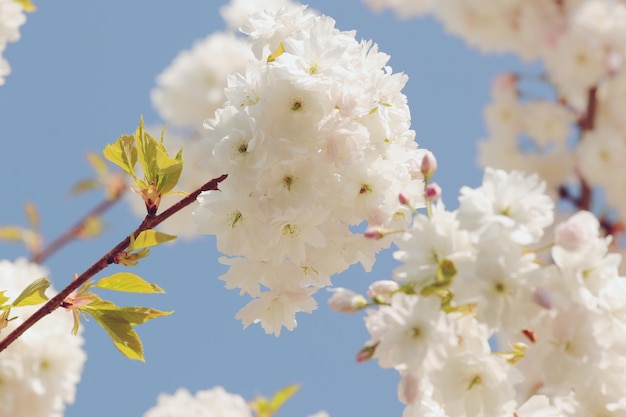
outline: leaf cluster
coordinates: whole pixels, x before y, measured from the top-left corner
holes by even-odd
[[[143,119],[142,117],[134,135],[122,135],[112,144],[106,146],[103,153],[105,158],[118,166],[133,178],[133,182],[137,188],[136,192],[143,197],[149,215],[153,215],[157,212],[161,197],[172,193],[181,175],[183,166],[182,149],[178,151],[174,157],[170,156],[164,144],[164,128],[159,142],[145,130]],[[136,168],[137,162],[143,172],[143,178],[138,177]]]

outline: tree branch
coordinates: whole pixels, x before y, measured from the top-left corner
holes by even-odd
[[[5,337],[0,343],[0,353],[4,350],[27,330],[44,317],[57,309],[66,298],[91,278],[111,264],[117,255],[127,249],[130,242],[130,236],[128,236],[103,256],[56,295],[49,300],[19,326]],[[152,229],[177,212],[194,202],[199,194],[204,191],[215,190],[219,190],[218,184],[227,178],[226,174],[211,180],[158,215],[151,216],[147,215],[139,226],[132,234],[136,237],[141,231]]]

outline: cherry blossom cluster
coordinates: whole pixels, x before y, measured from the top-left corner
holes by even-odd
[[[173,395],[165,394],[160,394],[157,400],[157,405],[146,412],[143,417],[166,417],[183,416],[206,417],[224,416],[233,417],[252,417],[253,413],[250,407],[243,397],[239,395],[229,393],[219,386],[207,390],[199,391],[193,395],[183,388],[176,391]],[[329,417],[326,412],[321,411],[308,417]]]
[[[416,1],[398,0],[365,0],[374,9],[392,8],[402,18],[430,13],[440,20],[448,30],[484,52],[512,52],[527,60],[538,60],[543,66],[543,73],[536,76],[504,74],[495,80],[492,93],[493,101],[484,109],[489,138],[480,144],[479,159],[482,166],[539,173],[546,182],[552,196],[566,201],[578,209],[595,209],[601,219],[603,230],[608,234],[623,233],[623,220],[626,216],[626,203],[622,191],[626,183],[626,174],[622,168],[626,161],[626,123],[623,115],[626,99],[626,4],[619,0],[568,0],[479,2],[467,0]]]
[[[403,74],[394,74],[386,64],[389,58],[370,42],[357,42],[355,33],[337,30],[333,19],[310,12],[305,6],[292,6],[253,15],[244,29],[257,59],[249,63],[246,73],[231,75],[226,92],[229,102],[207,123],[206,164],[212,176],[229,175],[218,191],[201,193],[195,215],[201,232],[216,235],[218,249],[228,256],[220,260],[231,268],[222,278],[228,288],[235,288],[255,298],[236,315],[247,325],[260,321],[266,332],[278,335],[283,326],[291,330],[296,326],[295,312],[310,312],[317,307],[312,295],[320,288],[330,285],[330,277],[359,262],[369,271],[381,243],[366,239],[352,228],[362,224],[381,226],[408,225],[411,212],[397,200],[401,190],[419,207],[423,186],[420,164],[424,153],[415,144],[406,97],[400,92],[408,78]]]
[[[200,141],[204,135],[203,122],[214,115],[215,111],[223,105],[227,99],[224,91],[227,86],[228,75],[232,73],[245,73],[248,61],[255,59],[250,46],[238,31],[240,26],[247,24],[250,15],[266,9],[277,10],[286,5],[293,4],[290,0],[234,0],[222,7],[220,12],[229,31],[215,32],[198,41],[189,49],[181,51],[172,62],[156,79],[156,85],[151,94],[152,105],[156,111],[168,127],[164,138],[168,149],[178,150],[182,147],[185,166],[177,187],[178,191],[191,192],[206,182],[210,175],[199,161],[201,154],[199,150]],[[194,208],[189,206],[184,212],[165,221],[160,227],[161,231],[190,239],[199,235],[191,215]],[[128,194],[128,199],[132,211],[139,217],[145,216],[145,203],[135,195]],[[162,206],[167,207],[176,201],[176,195],[162,199]],[[159,137],[161,132],[160,125],[149,128],[154,137]]]
[[[8,43],[19,41],[20,35],[19,29],[26,21],[26,16],[23,8],[21,4],[14,0],[0,0],[0,85],[5,84],[5,77],[10,74],[11,70],[8,62],[2,55]]]
[[[402,375],[398,395],[407,406],[403,416],[525,416],[623,416],[626,412],[623,389],[626,384],[626,282],[617,271],[622,256],[609,252],[611,237],[601,237],[598,219],[590,212],[580,211],[555,227],[549,236],[543,236],[554,221],[554,203],[545,192],[546,184],[537,176],[486,168],[482,186],[476,189],[462,188],[458,210],[448,211],[438,202],[427,215],[416,213],[413,223],[397,242],[398,250],[393,256],[402,263],[394,272],[394,281],[373,282],[368,294],[372,301],[348,290],[337,291],[330,299],[330,307],[350,313],[372,304],[378,307],[367,311],[365,323],[371,337],[359,355],[358,360],[376,358],[382,368],[394,368]]]
[[[63,416],[66,405],[74,402],[77,384],[80,380],[86,355],[82,347],[84,341],[82,337],[71,334],[73,320],[70,313],[58,310],[43,319],[40,325],[33,327],[3,352],[0,358],[0,416],[5,417],[23,416],[28,417],[44,416],[57,417]],[[13,263],[6,260],[0,261],[0,287],[5,291],[4,295],[12,299],[16,297],[32,282],[49,274],[45,269],[24,259],[19,259]],[[9,317],[16,317],[2,330],[2,334],[7,334],[17,327],[36,310],[37,306],[12,308]],[[48,289],[48,295],[54,295],[54,291]]]

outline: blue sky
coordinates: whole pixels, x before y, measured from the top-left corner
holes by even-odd
[[[24,201],[34,202],[41,212],[43,233],[51,241],[99,201],[98,193],[72,198],[66,192],[78,179],[92,175],[84,157],[89,150],[99,152],[121,134],[133,132],[141,114],[149,124],[160,122],[148,99],[156,77],[182,49],[190,48],[194,41],[224,27],[217,10],[225,1],[180,0],[176,2],[142,0],[95,2],[63,1],[41,3],[22,28],[22,39],[4,52],[14,71],[0,89],[0,142],[2,146],[0,224],[25,224],[22,208]],[[67,410],[66,417],[139,416],[155,404],[159,392],[173,393],[180,386],[193,392],[219,385],[248,399],[259,393],[268,395],[289,384],[300,383],[303,388],[287,405],[280,416],[306,416],[324,408],[332,416],[400,416],[403,407],[396,398],[397,372],[382,369],[374,362],[358,365],[353,358],[367,336],[361,315],[343,316],[326,308],[327,292],[318,293],[319,309],[311,315],[300,314],[295,332],[284,332],[280,338],[264,334],[259,325],[243,330],[234,315],[248,300],[225,288],[217,278],[223,271],[212,237],[153,249],[153,255],[132,271],[166,289],[165,295],[111,297],[118,304],[140,304],[177,312],[172,316],[156,320],[137,328],[144,343],[147,363],[132,362],[121,356],[94,321],[88,322],[84,334],[89,357],[78,391],[77,402]],[[409,74],[407,94],[419,145],[435,152],[440,167],[435,179],[443,188],[445,204],[453,208],[461,185],[478,186],[482,174],[475,164],[477,140],[483,136],[482,108],[489,100],[489,80],[501,71],[521,68],[518,61],[508,56],[485,56],[466,48],[461,40],[446,35],[439,24],[430,19],[399,21],[391,14],[373,15],[357,0],[314,0],[310,6],[336,19],[339,29],[357,31],[357,38],[372,39],[390,56],[394,71]],[[139,224],[123,203],[106,215],[107,231],[99,240],[72,243],[45,263],[57,288],[63,287]],[[390,278],[393,265],[390,254],[382,255],[371,275],[356,267],[334,279],[334,284],[363,291],[372,280]],[[0,243],[0,257],[10,259],[25,255],[23,249]]]

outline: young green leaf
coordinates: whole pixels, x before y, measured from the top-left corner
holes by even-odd
[[[9,309],[10,307],[9,305],[5,305],[10,298],[9,297],[5,295],[6,291],[6,290],[4,291],[0,291],[0,309]]]
[[[18,226],[4,226],[0,228],[0,239],[14,242],[18,242],[22,241],[25,229]]]
[[[278,391],[273,397],[270,402],[270,406],[273,411],[276,412],[282,407],[284,403],[292,397],[300,388],[300,386],[296,384],[285,387]]]
[[[138,276],[134,274],[126,272],[121,272],[102,278],[96,283],[94,287],[97,288],[119,291],[139,293],[165,293],[162,289],[155,284],[149,283]]]
[[[87,306],[83,310],[91,315],[103,328],[109,335],[117,349],[128,358],[145,362],[143,355],[143,347],[141,341],[129,322],[124,317],[119,310],[91,308],[91,306]]]
[[[16,307],[20,306],[37,305],[49,299],[45,294],[45,290],[52,284],[45,278],[40,278],[32,283],[24,289],[18,297],[12,302],[12,306]]]
[[[157,318],[171,315],[175,311],[161,311],[156,309],[145,307],[141,307],[138,306],[134,307],[120,307],[120,314],[126,319],[134,326],[142,324],[149,320]]]
[[[134,170],[138,157],[137,147],[135,145],[135,138],[131,135],[123,135],[117,139],[115,143],[106,146],[103,152],[104,157],[119,167],[132,176],[135,177]]]
[[[275,394],[271,400],[267,399],[266,397],[260,396],[249,402],[250,408],[254,410],[258,417],[272,417],[278,412],[285,402],[295,394],[300,389],[299,385],[291,385],[282,389]]]
[[[101,185],[99,181],[95,179],[83,179],[85,180],[80,180],[74,185],[73,185],[69,191],[69,194],[72,196],[76,195],[99,188]]]
[[[128,249],[129,251],[132,250],[150,247],[159,245],[163,243],[171,241],[176,239],[176,236],[153,230],[147,230],[143,231],[133,240],[131,236],[131,242]]]

